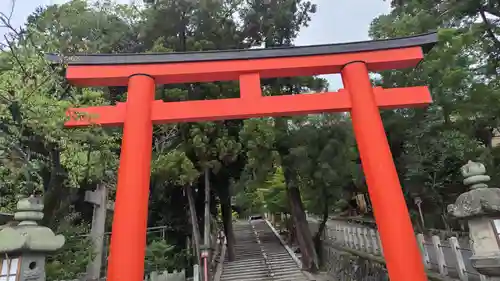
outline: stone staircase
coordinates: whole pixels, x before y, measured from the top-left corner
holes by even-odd
[[[236,260],[231,262],[225,260],[222,274],[221,281],[307,281],[311,280],[305,276],[285,248],[283,247],[278,239],[264,220],[253,220],[251,221],[239,221],[234,224],[234,230],[236,241],[235,250]]]

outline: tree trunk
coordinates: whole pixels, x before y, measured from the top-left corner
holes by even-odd
[[[301,198],[299,189],[295,184],[293,180],[289,169],[284,167],[285,181],[286,183],[288,199],[290,203],[290,209],[295,229],[296,237],[302,256],[302,266],[304,270],[314,273],[319,270],[318,259],[315,249],[312,235],[311,234]]]
[[[62,180],[63,182],[62,172],[63,172],[60,160],[60,151],[57,149],[53,149],[50,151],[50,155],[52,163],[52,167],[49,180],[45,187],[45,193],[43,198],[44,202],[44,217],[42,221],[43,225],[51,227],[56,227],[52,224],[61,218],[56,216],[57,212],[61,207],[61,203],[64,197],[64,194],[68,192],[63,187]]]
[[[328,220],[329,210],[328,199],[327,197],[323,198],[325,199],[323,209],[322,219],[318,228],[318,230],[313,239],[316,252],[318,256],[318,264],[320,267],[324,265],[323,248],[323,242],[322,235],[324,232]],[[327,187],[323,187],[324,190]],[[326,192],[322,193],[325,194]]]
[[[200,249],[201,239],[198,225],[198,221],[196,211],[194,199],[192,190],[191,186],[186,186],[185,188],[186,192],[186,196],[187,196],[192,227],[194,247],[194,251],[196,258],[196,263],[200,265]]]
[[[205,198],[204,221],[204,251],[207,251],[207,260],[210,261],[211,259],[211,255],[210,246],[211,248],[210,237],[211,234],[210,229],[210,199],[211,195],[210,190],[210,170],[207,166],[204,171]],[[209,271],[205,272],[209,275],[206,279],[210,280],[210,273]]]
[[[210,209],[210,183],[209,170],[210,169],[206,168],[204,174],[204,179],[205,191],[204,198],[205,196],[204,209],[204,245],[207,247],[211,246],[210,245],[210,214],[211,216]]]
[[[301,199],[299,187],[296,184],[296,178],[294,172],[289,164],[290,150],[287,144],[288,132],[288,124],[285,118],[275,118],[276,143],[276,148],[281,159],[287,193],[291,214],[295,228],[296,237],[302,256],[302,266],[304,270],[314,273],[319,270],[317,253],[316,253],[313,240],[304,209],[303,203]]]
[[[235,257],[235,238],[233,228],[232,215],[232,211],[230,199],[230,194],[229,192],[220,198],[221,202],[221,210],[224,229],[227,241],[227,253],[229,261],[234,261]]]

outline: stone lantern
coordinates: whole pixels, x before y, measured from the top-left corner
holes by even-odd
[[[483,164],[470,161],[460,169],[464,179],[463,181],[464,185],[469,186],[470,190],[460,195],[454,204],[448,205],[448,212],[454,217],[467,220],[469,228],[469,233],[473,255],[470,259],[473,267],[480,273],[491,278],[488,280],[500,280],[500,251],[498,234],[500,229],[496,229],[494,219],[500,217],[500,188],[488,188],[487,183],[490,179]]]
[[[33,197],[22,199],[17,203],[17,209],[14,215],[14,220],[19,223],[14,226],[6,226],[0,230],[0,280],[35,281],[45,281],[45,259],[46,255],[59,249],[64,245],[66,239],[61,235],[55,235],[51,229],[37,224],[43,217],[43,205],[41,199]]]

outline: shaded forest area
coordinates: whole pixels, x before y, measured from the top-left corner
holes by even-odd
[[[310,22],[312,13],[321,8],[306,0],[234,0],[204,1],[160,0],[140,6],[115,4],[107,0],[96,4],[79,0],[65,4],[42,7],[32,14],[21,28],[12,26],[9,13],[0,14],[0,24],[8,33],[0,44],[0,212],[13,212],[17,196],[44,195],[44,224],[66,235],[87,233],[92,215],[92,206],[84,201],[84,192],[104,183],[114,193],[121,138],[121,128],[63,129],[64,113],[69,106],[105,105],[126,101],[126,87],[78,88],[70,86],[64,79],[64,66],[49,65],[43,54],[50,52],[68,56],[77,53],[179,52],[260,47],[292,46],[298,32]],[[239,216],[265,212],[284,212],[290,215],[306,268],[314,272],[319,264],[313,241],[317,233],[310,233],[304,211],[326,217],[344,212],[354,194],[367,194],[348,114],[320,114],[290,118],[263,118],[200,123],[157,125],[154,129],[152,173],[150,192],[149,226],[168,225],[167,242],[156,249],[168,257],[168,268],[183,268],[194,259],[185,251],[186,238],[193,235],[189,213],[196,211],[198,225],[203,223],[205,174],[212,189],[213,215],[221,218],[228,239],[229,257],[234,258],[232,224],[236,208]],[[459,172],[460,166],[471,160],[485,162],[494,187],[500,184],[500,148],[493,145],[500,121],[500,66],[500,0],[393,0],[390,14],[375,17],[370,28],[370,38],[380,39],[411,35],[438,30],[439,43],[416,69],[383,72],[373,80],[374,85],[389,88],[428,84],[435,102],[426,109],[401,109],[382,112],[385,127],[415,228],[461,229],[461,224],[447,217],[446,206],[465,190]],[[216,82],[157,86],[156,99],[171,101],[231,98],[239,96],[238,82]],[[300,94],[325,91],[328,87],[326,80],[315,77],[291,77],[262,80],[264,95]],[[88,245],[82,243],[53,257],[52,268],[61,278],[83,271],[88,260]],[[420,221],[414,199],[421,198],[426,226]],[[191,211],[188,202],[189,194],[193,200]]]

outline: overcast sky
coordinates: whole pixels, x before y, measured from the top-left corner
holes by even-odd
[[[382,0],[312,0],[312,2],[318,5],[318,9],[317,13],[313,15],[309,26],[301,31],[296,41],[296,45],[308,45],[346,42],[368,40],[368,31],[370,23],[376,16],[389,12],[389,3]],[[12,18],[12,24],[16,26],[22,25],[29,14],[33,12],[37,6],[63,3],[68,1],[62,0],[17,0]],[[332,90],[342,88],[342,83],[338,75],[325,75],[329,82]],[[10,0],[0,0],[0,11],[9,15],[11,8]],[[130,3],[134,0],[115,0],[121,3]],[[0,36],[4,36],[5,30],[0,29]]]

